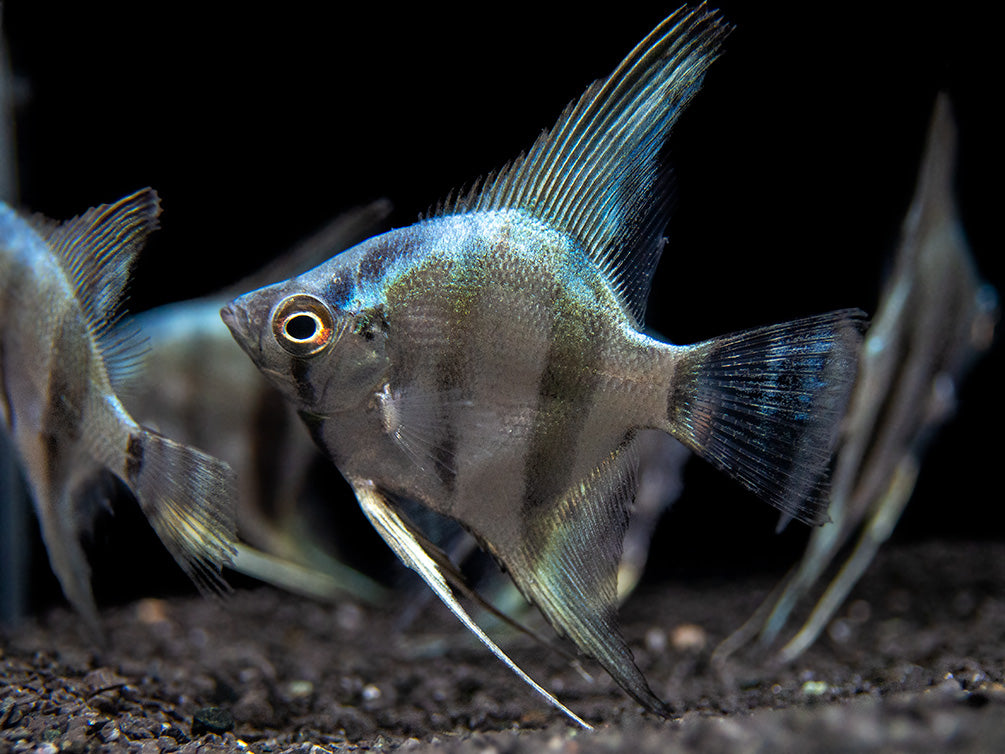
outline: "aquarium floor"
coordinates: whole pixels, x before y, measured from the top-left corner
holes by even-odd
[[[350,750],[477,752],[680,752],[1005,751],[1005,543],[931,541],[885,549],[818,645],[789,668],[767,668],[750,651],[734,657],[723,670],[710,663],[711,649],[752,611],[773,582],[766,576],[648,585],[622,608],[623,629],[656,693],[669,701],[679,715],[668,722],[643,713],[601,672],[584,661],[592,682],[571,668],[566,660],[520,636],[495,633],[520,664],[597,729],[591,733],[574,728],[475,643],[438,603],[428,603],[408,627],[398,625],[401,610],[375,610],[352,603],[324,605],[265,588],[239,591],[222,604],[196,597],[145,600],[104,610],[107,646],[96,649],[71,611],[60,608],[0,636],[0,752],[314,752]]]

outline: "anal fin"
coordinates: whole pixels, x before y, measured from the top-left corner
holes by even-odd
[[[623,542],[637,483],[638,455],[635,437],[630,437],[599,464],[587,478],[573,484],[559,500],[525,511],[523,544],[511,553],[497,553],[526,597],[540,608],[553,626],[568,637],[584,652],[598,661],[624,690],[649,711],[662,716],[669,716],[671,710],[650,689],[617,625],[617,582]]]
[[[406,567],[418,573],[439,598],[472,633],[500,660],[547,701],[585,729],[593,727],[579,717],[531,678],[504,653],[481,629],[458,602],[452,591],[440,563],[424,549],[416,535],[398,514],[374,483],[369,480],[353,480],[352,485],[364,514]]]

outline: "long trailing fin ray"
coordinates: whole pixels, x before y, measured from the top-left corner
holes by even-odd
[[[443,549],[432,542],[400,507],[404,501],[392,495],[386,495],[387,500],[395,507],[396,513],[415,541],[439,568],[446,581],[453,589],[491,615],[514,630],[527,636],[549,650],[557,652],[573,664],[578,664],[577,658],[563,647],[553,644],[537,632],[506,614],[477,592]],[[475,547],[475,540],[471,538],[471,548]]]
[[[123,478],[136,496],[140,506],[154,530],[179,565],[204,594],[224,594],[230,590],[221,575],[221,568],[231,563],[235,554],[235,525],[234,514],[235,484],[232,471],[226,463],[193,448],[175,442],[153,431],[140,429],[129,437]]]
[[[637,485],[638,451],[633,436],[615,450],[585,479],[571,486],[560,500],[525,511],[523,546],[502,559],[515,582],[528,599],[539,607],[554,627],[569,638],[583,651],[597,660],[626,691],[649,711],[666,717],[671,711],[650,689],[617,625],[617,581],[624,537]]]
[[[36,505],[41,534],[49,557],[49,563],[67,599],[81,617],[91,638],[101,645],[106,641],[90,582],[91,572],[83,542],[91,533],[96,510],[110,509],[110,501],[114,493],[113,476],[103,470],[97,470],[89,464],[70,467],[54,481],[45,493],[52,501]]]
[[[826,521],[827,489],[824,480],[856,375],[857,357],[865,324],[864,314],[857,310],[844,310],[725,336],[677,350],[674,373],[667,401],[667,429],[697,453],[785,513],[812,525]]]
[[[355,570],[336,561],[334,570],[318,570],[239,542],[235,546],[235,553],[231,567],[238,572],[285,590],[321,601],[334,602],[347,596],[373,606],[379,606],[389,603],[391,593],[383,586]]]
[[[488,637],[468,614],[453,595],[449,584],[439,565],[423,548],[413,533],[370,480],[357,480],[352,482],[358,500],[365,515],[380,535],[396,554],[405,566],[418,573],[439,598],[454,614],[495,656],[553,706],[585,729],[593,729],[590,725],[576,715],[530,677],[517,665]]]
[[[485,181],[478,201],[448,201],[438,214],[505,209],[523,210],[576,238],[593,261],[603,268],[628,311],[641,323],[652,274],[659,256],[663,225],[649,217],[655,213],[664,222],[666,198],[670,183],[658,157],[673,124],[698,89],[706,70],[717,56],[719,44],[730,28],[703,5],[693,9],[682,8],[666,19],[635,48],[607,79],[593,83],[574,105],[567,106],[552,129],[542,133],[526,156],[520,156]]]

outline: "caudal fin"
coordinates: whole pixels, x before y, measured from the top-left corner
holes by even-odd
[[[826,474],[856,375],[858,354],[866,321],[860,310],[843,310],[729,335],[677,350],[675,357],[675,369],[667,403],[668,430],[697,453],[785,513],[812,525],[826,522],[827,495]]]
[[[198,450],[175,442],[152,431],[140,430],[130,436],[126,461],[126,479],[151,525],[177,562],[202,591],[219,594],[229,590],[220,573],[222,566],[231,564],[235,551],[235,491],[233,473],[227,464]]]

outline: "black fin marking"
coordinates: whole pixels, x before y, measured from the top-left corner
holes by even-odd
[[[864,314],[857,310],[845,310],[729,335],[680,349],[667,402],[668,430],[702,457],[729,474],[777,508],[808,524],[826,522],[827,493],[824,481],[856,375],[858,355],[865,323]]]

